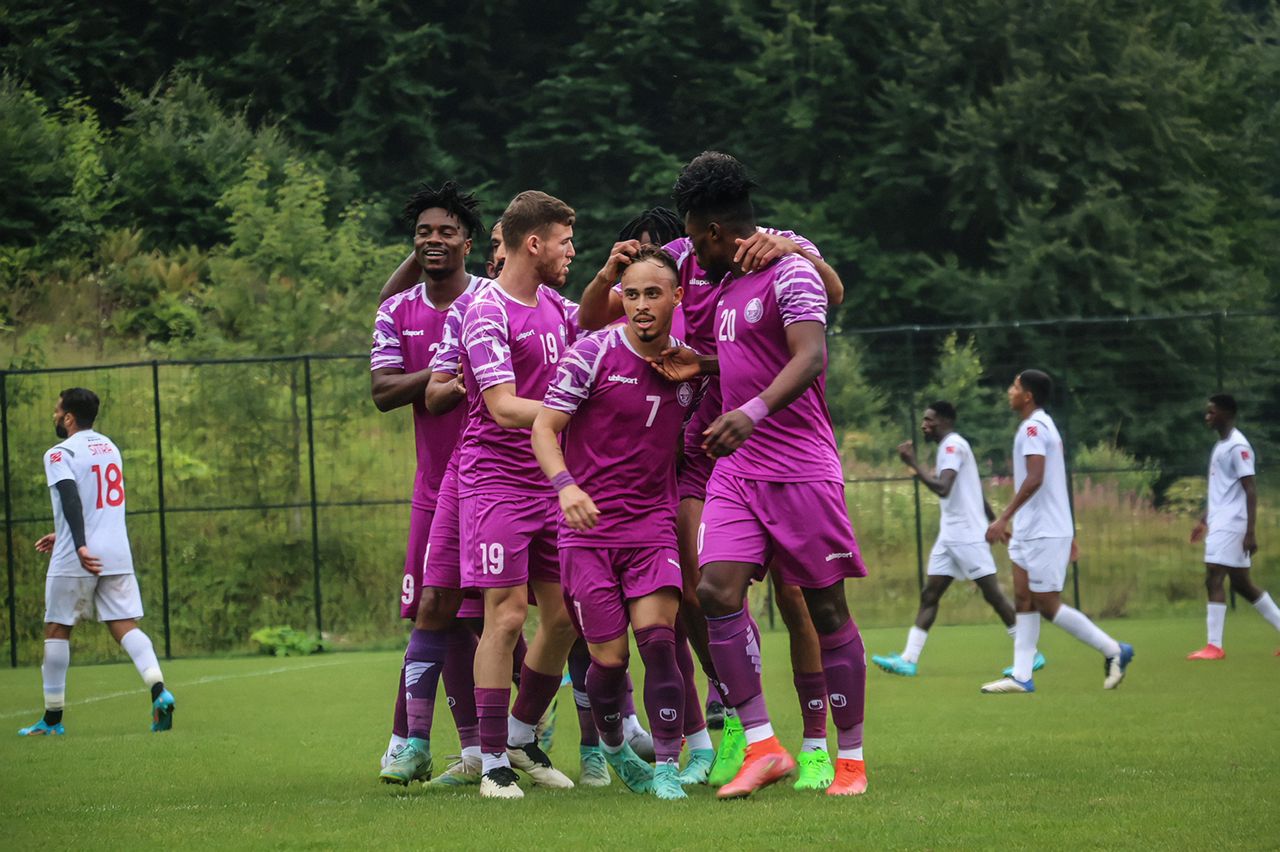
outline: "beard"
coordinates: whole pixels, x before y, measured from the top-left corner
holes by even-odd
[[[60,439],[65,439],[69,437],[69,434],[66,429],[65,426],[60,423],[55,423],[55,434]]]
[[[537,271],[540,282],[557,289],[564,285],[567,275],[563,258],[537,265]]]

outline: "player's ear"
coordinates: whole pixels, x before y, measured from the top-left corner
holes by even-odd
[[[674,290],[674,304],[679,305],[682,301],[684,293],[682,286],[677,285]]]
[[[469,236],[464,242],[463,249],[464,257],[470,254],[473,246],[473,241]]]

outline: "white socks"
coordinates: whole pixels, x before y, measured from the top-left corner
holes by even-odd
[[[815,751],[827,751],[827,740],[824,738],[810,738],[806,737],[802,741],[800,752]]]
[[[1223,648],[1223,639],[1225,620],[1227,612],[1227,603],[1208,602],[1207,607],[1207,615],[1206,619],[1207,629],[1207,644]]]
[[[1041,619],[1038,612],[1016,613],[1016,629],[1014,649],[1013,679],[1024,682],[1031,679],[1040,630]]]
[[[161,671],[151,640],[147,635],[139,629],[135,628],[124,635],[120,641],[121,646],[131,658],[144,682],[149,687],[164,680]]]
[[[863,748],[861,747],[846,749],[838,749],[837,759],[849,759],[863,761]]]
[[[703,729],[687,736],[686,741],[687,747],[691,750],[708,750],[714,747],[707,728]]]
[[[512,715],[508,716],[508,744],[518,746],[526,745],[533,742],[536,738],[535,726],[522,722]]]
[[[644,729],[636,714],[627,715],[623,720],[624,739],[629,739],[638,733],[644,733]]]
[[[1118,643],[1093,623],[1086,615],[1063,603],[1053,619],[1053,623],[1063,629],[1074,637],[1096,649],[1106,657],[1114,657],[1120,655],[1120,648]]]
[[[487,753],[482,753],[482,772],[487,773],[498,768],[506,767],[510,768],[510,762],[507,754],[504,750],[503,752],[491,754]]]
[[[762,725],[745,729],[745,739],[749,745],[762,741],[774,736],[774,731],[771,724],[766,722]]]
[[[902,659],[913,664],[917,662],[925,644],[928,636],[928,632],[913,625],[909,630],[907,642],[904,650],[901,655]]]
[[[42,673],[45,708],[49,710],[59,710],[64,708],[66,679],[70,660],[69,639],[45,639],[42,667]]]
[[[1263,592],[1261,596],[1253,605],[1256,610],[1274,627],[1280,631],[1280,610],[1267,592]]]

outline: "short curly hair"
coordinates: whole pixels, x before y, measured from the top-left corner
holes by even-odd
[[[730,155],[714,151],[704,151],[683,168],[673,188],[673,194],[679,215],[683,218],[691,214],[701,217],[714,217],[754,225],[754,212],[751,201],[751,190],[757,186],[742,163]]]
[[[447,180],[437,189],[424,183],[406,203],[402,211],[402,219],[413,229],[422,211],[439,207],[456,217],[466,232],[468,238],[484,230],[478,213],[479,202],[473,194],[464,192],[453,180]]]

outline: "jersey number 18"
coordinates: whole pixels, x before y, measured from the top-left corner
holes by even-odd
[[[116,463],[107,464],[105,473],[99,465],[93,465],[91,469],[95,476],[97,483],[97,490],[96,509],[104,509],[104,497],[106,506],[116,507],[123,504],[125,500],[125,494],[121,469]]]

